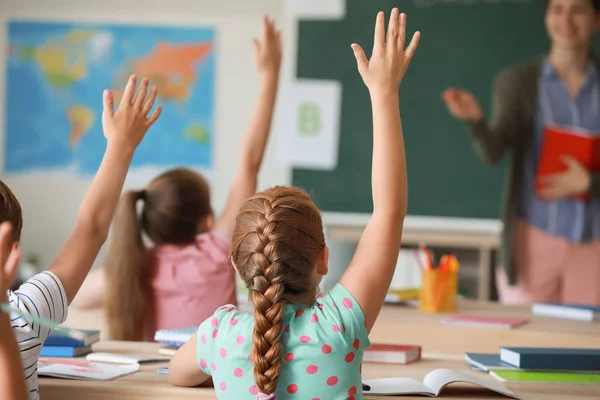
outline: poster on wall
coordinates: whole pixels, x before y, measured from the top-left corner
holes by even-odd
[[[6,70],[4,172],[8,174],[21,174],[65,172],[82,176],[91,176],[98,170],[106,144],[101,125],[102,93],[105,88],[113,90],[116,106],[128,77],[133,73],[139,77],[146,76],[160,90],[157,103],[163,106],[162,115],[150,130],[136,152],[132,162],[131,173],[150,174],[174,166],[184,166],[209,172],[213,164],[215,45],[215,32],[209,28],[175,28],[159,26],[117,25],[23,21],[9,21],[8,26],[8,58]]]

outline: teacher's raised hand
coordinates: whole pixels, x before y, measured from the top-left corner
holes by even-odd
[[[442,94],[442,98],[452,116],[460,120],[472,123],[480,122],[484,119],[484,115],[478,101],[473,94],[465,90],[454,88],[447,88]]]

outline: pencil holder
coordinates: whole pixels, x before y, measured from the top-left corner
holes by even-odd
[[[426,269],[422,271],[422,278],[421,287],[419,293],[419,310],[423,312],[434,313],[448,313],[456,311],[458,271],[433,269]]]

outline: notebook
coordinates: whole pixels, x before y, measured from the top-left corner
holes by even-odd
[[[154,340],[161,343],[163,346],[172,347],[179,347],[186,343],[193,334],[197,331],[197,326],[192,328],[188,328],[173,330],[158,330],[155,334]]]
[[[364,394],[369,395],[420,395],[432,397],[438,397],[446,385],[459,382],[473,384],[500,394],[518,399],[519,397],[507,388],[500,382],[482,379],[465,374],[449,369],[437,369],[428,373],[422,381],[412,378],[386,378],[366,380],[362,383],[370,387],[370,390],[364,390]]]
[[[421,347],[419,346],[384,344],[379,344],[375,343],[370,345],[364,352],[363,357],[363,362],[370,363],[381,363],[402,364],[406,364],[417,361],[421,359]]]
[[[528,322],[528,320],[523,318],[511,318],[489,317],[466,315],[455,315],[441,322],[448,325],[489,328],[498,329],[511,329],[522,325]]]
[[[473,366],[482,371],[487,372],[491,370],[513,370],[517,369],[517,368],[509,364],[502,362],[499,353],[490,354],[478,353],[465,353],[465,360]]]
[[[128,375],[139,370],[140,364],[123,365],[105,364],[97,364],[83,361],[73,360],[48,359],[40,358],[38,361],[38,375],[59,378],[81,380],[110,380],[122,376]]]
[[[547,127],[544,132],[542,147],[538,167],[538,181],[535,186],[538,191],[543,188],[539,178],[551,174],[559,173],[566,170],[567,166],[562,159],[563,155],[568,155],[576,159],[589,171],[600,172],[600,137],[584,132],[571,132],[559,127]],[[583,194],[577,197],[584,201],[589,199],[589,195]]]
[[[79,347],[67,346],[48,346],[44,344],[41,349],[40,354],[41,357],[63,357],[67,358],[84,356],[92,352],[92,345]]]
[[[43,345],[46,346],[65,346],[76,347],[89,346],[94,343],[98,342],[100,339],[100,330],[75,330],[80,333],[78,338],[74,338],[67,332],[62,331],[58,331],[54,331],[48,336]]]
[[[545,370],[598,371],[600,364],[600,349],[577,349],[543,348],[508,347],[502,347],[500,351],[500,356],[502,361],[521,369],[536,370]]]
[[[547,383],[567,383],[600,384],[600,374],[584,373],[570,373],[548,372],[522,371],[517,370],[511,371],[491,370],[490,375],[503,382],[524,382]]]
[[[590,321],[600,321],[600,307],[590,307],[577,305],[550,303],[534,303],[532,307],[532,311],[533,315],[575,320],[592,322]]]
[[[97,353],[93,353],[86,356],[86,360],[94,362],[98,362],[120,364],[135,364],[148,363],[160,361],[167,361],[171,358],[164,356],[157,355],[139,354],[123,354],[105,353],[99,352]]]

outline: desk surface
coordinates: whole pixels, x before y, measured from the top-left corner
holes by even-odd
[[[213,389],[189,388],[178,388],[170,386],[167,376],[156,374],[157,367],[167,364],[163,362],[144,365],[140,372],[108,382],[99,382],[44,378],[40,379],[41,398],[45,400],[59,400],[81,398],[88,400],[104,400],[117,398],[123,400],[154,399],[168,399],[172,400],[185,399],[203,400],[216,398]],[[425,353],[423,361],[403,366],[394,366],[375,364],[363,364],[363,379],[401,376],[422,379],[430,371],[437,368],[451,368],[481,377],[483,373],[471,371],[465,362],[457,357],[429,356]],[[600,385],[584,385],[562,384],[549,385],[529,384],[507,384],[507,386],[523,399],[548,399],[552,400],[565,399],[598,399]],[[443,391],[443,398],[464,399],[499,399],[505,397],[471,386],[459,384],[454,384]],[[115,352],[124,354],[143,351],[152,354],[158,350],[159,345],[155,343],[139,343],[135,344],[123,342],[99,342],[94,347],[96,351]],[[365,396],[366,399],[387,399],[392,398],[413,399],[424,399],[422,396],[385,397],[373,396]]]

